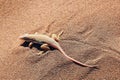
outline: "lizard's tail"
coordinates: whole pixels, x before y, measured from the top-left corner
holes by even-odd
[[[92,68],[97,66],[94,65],[89,65],[81,62],[69,56],[65,53],[65,50],[64,52],[62,48],[59,48],[60,52],[67,58],[72,61],[82,66],[87,67],[92,67]]]

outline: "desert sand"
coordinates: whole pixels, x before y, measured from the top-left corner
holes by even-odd
[[[0,80],[120,80],[120,0],[0,0]],[[58,34],[62,30],[64,30],[64,34],[61,37],[61,41],[59,42],[62,47],[68,55],[84,63],[93,65],[94,64],[100,67],[97,69],[85,67],[76,64],[68,60],[57,50],[50,50],[45,53],[47,54],[37,55],[41,50],[35,47],[30,48],[27,46],[19,46],[23,42],[17,38],[26,33],[35,33],[35,32],[47,34],[52,33]]]

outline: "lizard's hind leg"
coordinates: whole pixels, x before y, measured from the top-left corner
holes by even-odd
[[[39,47],[42,49],[44,49],[38,53],[36,54],[39,55],[43,54],[47,51],[50,50],[49,46],[47,45],[49,44],[43,44]]]
[[[39,47],[45,51],[50,50],[49,46],[47,45],[49,44],[43,44]]]
[[[58,35],[56,34],[51,34],[51,39],[52,37],[55,41],[59,42],[60,41],[60,37],[63,33],[63,31],[61,31]]]

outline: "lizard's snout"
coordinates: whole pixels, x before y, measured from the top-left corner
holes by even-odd
[[[23,39],[23,36],[19,36],[19,39]]]
[[[26,35],[19,36],[19,39],[26,39],[28,35],[29,34],[24,34]]]

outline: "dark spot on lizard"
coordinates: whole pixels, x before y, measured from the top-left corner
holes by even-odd
[[[41,42],[39,43],[33,43],[31,49],[33,48],[33,47],[38,49],[38,50],[42,51],[43,49],[40,48],[41,45],[45,43],[46,42]],[[25,41],[24,43],[19,46],[28,47],[29,47],[30,42]],[[54,50],[56,49],[51,46],[49,46],[50,50]]]

